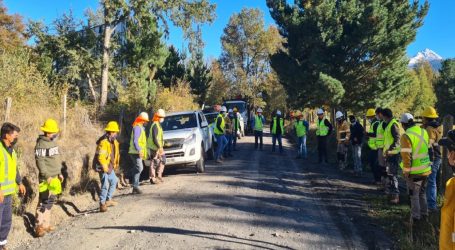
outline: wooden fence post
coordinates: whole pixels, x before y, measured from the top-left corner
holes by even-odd
[[[4,122],[6,122],[10,121],[10,115],[12,104],[12,99],[11,97],[7,97],[5,101],[5,111]]]
[[[449,179],[453,176],[453,172],[451,168],[448,163],[448,157],[447,159],[448,152],[447,148],[443,146],[442,157],[442,164],[440,170],[440,186],[441,194],[444,194],[445,190],[445,185],[448,179]],[[446,115],[443,119],[443,137],[446,137],[449,131],[453,129],[454,117],[450,115]]]

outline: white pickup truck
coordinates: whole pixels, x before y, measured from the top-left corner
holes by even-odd
[[[201,111],[186,111],[167,114],[162,125],[164,133],[164,149],[166,156],[166,166],[179,165],[183,166],[194,165],[196,168],[197,172],[201,173],[205,171],[205,160],[208,158],[213,158],[212,135],[205,117]]]

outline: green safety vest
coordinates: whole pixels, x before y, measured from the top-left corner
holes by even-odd
[[[431,171],[431,164],[429,154],[429,136],[426,130],[418,126],[414,126],[407,129],[406,134],[409,138],[411,142],[412,147],[411,151],[411,155],[412,161],[410,169],[406,169],[412,174],[420,174],[425,173]],[[403,170],[404,168],[402,161],[400,165]],[[403,153],[406,149],[402,149]]]
[[[4,144],[0,142],[1,153],[0,158],[0,178],[1,190],[4,196],[14,194],[16,193],[17,186],[16,182],[17,160],[17,155],[14,149],[11,155],[3,145]]]
[[[240,123],[239,118],[236,113],[235,115],[234,113],[235,118],[234,119],[234,129],[235,131],[240,130]]]
[[[399,126],[399,123],[394,119],[392,119],[388,124],[384,131],[384,153],[386,154],[390,147],[393,143],[394,140],[391,131],[391,126],[395,124]],[[400,148],[398,147],[394,149],[396,150],[390,152],[390,154],[398,154],[400,150]]]
[[[224,133],[225,126],[225,122],[224,118],[222,114],[219,114],[215,121],[215,124],[214,131],[216,135],[223,135]],[[221,126],[222,131],[218,129],[217,123],[218,125],[218,119],[221,119],[221,123],[220,128]]]
[[[263,121],[261,116],[257,115],[255,117],[255,126],[254,130],[257,131],[262,131],[263,129]]]
[[[377,150],[378,146],[377,148],[376,141],[376,137],[369,137],[368,141],[368,145],[370,149],[375,150]],[[374,122],[370,124],[370,127],[368,132],[370,133],[374,133],[374,126],[380,122],[378,121],[374,121]],[[377,130],[379,129],[378,127]]]
[[[297,137],[301,137],[305,136],[307,131],[306,130],[306,126],[305,126],[303,121],[296,121],[296,123],[294,124],[297,136]]]
[[[141,148],[142,151],[145,159],[147,158],[147,148],[146,150],[147,143],[147,139],[145,131],[145,128],[141,125],[136,125],[141,127],[141,134],[138,140],[138,143]],[[139,154],[134,145],[134,127],[133,129],[130,141],[129,154]]]
[[[57,177],[53,178],[52,178],[50,183],[47,182],[47,180],[44,181],[39,184],[39,191],[40,193],[48,191],[52,193],[53,194],[57,195],[62,193],[62,187],[60,179]]]
[[[376,146],[378,149],[382,149],[384,146],[384,134],[383,121],[378,121],[379,123],[377,128],[375,142]]]
[[[160,148],[156,145],[155,144],[153,138],[153,133],[152,133],[154,126],[157,126],[158,130],[158,142],[162,145],[160,146],[164,147],[163,130],[161,124],[157,121],[156,121],[152,123],[150,130],[149,136],[147,140],[147,147],[154,151],[156,151]]]
[[[319,121],[318,121],[316,133],[317,136],[327,136],[329,132],[329,127],[325,125],[325,122],[326,118],[324,118]]]
[[[272,134],[276,134],[277,122],[277,117],[274,117],[273,120],[273,125]],[[279,120],[279,125],[281,129],[281,133],[284,134],[284,120],[285,119],[281,118]]]

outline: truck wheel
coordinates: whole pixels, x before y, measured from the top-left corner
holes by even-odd
[[[200,161],[197,161],[196,165],[196,169],[197,173],[204,173],[205,171],[205,150],[203,146],[201,149],[201,156],[199,160]]]

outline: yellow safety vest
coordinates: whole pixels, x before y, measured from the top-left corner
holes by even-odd
[[[376,146],[378,149],[382,149],[384,146],[384,134],[383,121],[379,121],[378,127],[377,128],[375,142]]]
[[[62,193],[62,188],[60,179],[57,177],[53,178],[52,178],[50,183],[47,182],[47,180],[44,181],[39,184],[39,191],[40,193],[48,191],[52,193],[53,194],[57,195]]]
[[[326,118],[324,116],[324,118],[319,121],[318,121],[316,133],[317,136],[327,136],[329,131],[329,127],[326,126],[325,123]]]
[[[376,137],[369,137],[368,141],[368,145],[370,149],[375,150],[377,150],[378,146],[377,148],[376,141]],[[378,121],[376,121],[370,124],[369,133],[374,133],[374,126],[380,122]],[[377,130],[379,129],[378,127]]]
[[[214,131],[216,135],[222,135],[224,134],[225,126],[225,120],[222,114],[219,114],[216,120],[215,119],[215,124]],[[221,119],[221,123],[220,128],[221,126],[222,131],[218,129],[217,123],[218,125],[218,119]]]
[[[384,131],[384,155],[387,155],[387,151],[391,148],[390,147],[393,143],[394,139],[392,135],[391,130],[392,127],[395,123],[398,127],[399,125],[399,123],[394,119],[392,119],[388,124]],[[393,151],[389,152],[391,154],[398,154],[400,151],[400,149],[398,145]]]
[[[273,125],[272,134],[276,134],[277,124],[277,117],[274,117],[273,120]],[[279,118],[279,125],[281,129],[281,134],[284,134],[284,120],[283,118]]]
[[[261,116],[257,115],[255,117],[255,126],[254,130],[257,131],[262,131],[263,129],[263,121]]]
[[[306,135],[306,126],[304,125],[304,121],[300,120],[301,121],[296,121],[296,123],[294,124],[297,136],[298,137],[302,137]]]
[[[1,153],[0,158],[0,178],[1,190],[5,196],[8,195],[15,194],[17,187],[16,181],[17,161],[17,155],[14,149],[11,155],[3,145],[4,144],[0,142]]]
[[[146,136],[145,129],[142,125],[136,125],[141,127],[141,134],[138,140],[138,143],[141,148],[142,151],[145,159],[147,158],[147,152],[146,148],[147,144],[147,140]],[[139,154],[134,145],[134,127],[133,129],[130,141],[129,154]]]
[[[155,125],[158,129],[158,142],[162,145],[160,146],[164,147],[163,130],[160,123],[158,121],[154,121],[156,122],[153,122],[152,127],[151,125],[149,136],[147,140],[147,147],[153,150],[153,151],[157,151],[159,149],[157,144],[156,146],[153,139],[153,134],[152,132]]]
[[[412,127],[407,129],[406,134],[409,138],[411,142],[412,147],[411,151],[411,155],[412,161],[410,169],[404,169],[403,163],[402,161],[400,165],[402,169],[407,170],[411,174],[420,174],[425,173],[431,171],[431,164],[429,156],[429,136],[426,130],[417,126]]]

